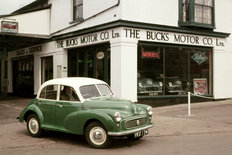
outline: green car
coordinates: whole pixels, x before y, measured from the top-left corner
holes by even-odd
[[[50,130],[75,134],[81,135],[85,135],[86,140],[91,147],[96,148],[107,148],[111,143],[113,137],[127,137],[131,139],[139,139],[148,133],[149,128],[153,127],[152,118],[152,107],[142,104],[136,104],[128,100],[123,100],[115,97],[109,86],[104,82],[100,80],[89,78],[60,78],[47,81],[40,88],[36,98],[32,100],[28,106],[21,112],[18,118],[20,122],[26,122],[29,135],[33,137],[40,137],[44,130]]]

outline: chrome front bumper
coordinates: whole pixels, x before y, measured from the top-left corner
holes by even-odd
[[[151,124],[149,125],[148,125],[144,127],[134,129],[130,130],[115,132],[108,132],[108,135],[111,136],[123,136],[132,134],[140,131],[148,129],[154,126],[155,125]]]

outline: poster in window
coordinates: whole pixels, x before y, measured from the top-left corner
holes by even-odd
[[[160,59],[160,51],[159,50],[157,51],[147,51],[143,50],[142,52],[141,50],[141,58],[144,59]]]
[[[194,93],[195,94],[199,95],[203,95],[208,94],[207,81],[207,79],[205,78],[200,78],[196,79],[193,79]]]

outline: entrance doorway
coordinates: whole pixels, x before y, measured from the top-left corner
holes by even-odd
[[[101,45],[95,45],[95,46],[72,49],[68,51],[68,76],[71,77],[87,77],[96,78],[104,81],[110,84],[110,45],[108,44],[103,44]]]
[[[13,61],[13,94],[17,96],[22,96],[29,97],[33,96],[34,92],[34,73],[33,68],[34,70],[34,65],[33,56],[31,57],[27,57],[18,59]]]
[[[49,57],[45,57],[41,58],[41,84],[48,80],[53,79],[53,56],[47,56]]]

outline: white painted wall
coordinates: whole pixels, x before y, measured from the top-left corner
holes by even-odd
[[[43,44],[42,49],[42,51],[34,54],[34,94],[37,94],[37,92],[42,83],[41,82],[41,58],[44,57],[53,56],[53,78],[57,78],[57,66],[61,66],[62,71],[61,76],[63,77],[67,77],[67,51],[62,49],[57,50],[56,46],[56,42],[50,42],[46,44]]]
[[[226,47],[224,51],[222,51],[215,49],[214,54],[214,92],[215,98],[231,98],[232,96],[232,60],[232,36],[230,35],[226,42]],[[215,31],[223,32],[228,33],[232,33],[232,5],[232,1],[230,0],[215,0],[215,17],[216,27]]]
[[[51,33],[53,33],[66,28],[72,25],[74,25],[77,23],[72,23],[73,19],[73,4],[72,0],[65,0],[65,4],[63,0],[50,0],[49,3],[52,3],[51,14]],[[83,16],[84,20],[85,20],[109,8],[110,8],[118,3],[118,0],[83,0]],[[99,17],[94,17],[93,21],[95,22],[89,23],[86,20],[84,26],[77,26],[76,29],[84,28],[105,23],[113,18],[113,16],[109,17],[109,12],[104,12],[106,13],[101,13],[108,17],[107,19],[102,19],[100,16],[100,20],[94,20],[98,18]]]
[[[115,7],[103,13],[89,19],[84,22],[80,23],[76,23],[68,28],[61,31],[57,32],[54,34],[51,35],[55,35],[53,36],[58,35],[69,33],[72,32],[86,28],[95,26],[100,25],[114,21],[119,20],[120,18],[119,7]]]
[[[83,7],[84,15],[83,13],[84,19],[86,19],[103,11],[115,5],[117,5],[119,0],[99,0],[101,1],[97,0],[83,0]]]
[[[110,43],[111,43],[111,86],[114,92],[118,97],[132,100],[133,102],[137,102],[137,46],[138,40],[132,39],[124,39],[121,38],[117,39],[112,39]]]
[[[9,21],[18,22],[18,35],[23,35],[36,36],[36,34],[39,38],[41,36],[48,37],[50,34],[50,11],[48,8],[47,10],[43,10],[34,12],[17,15],[13,16],[9,16],[4,18],[0,18],[0,22],[4,20]]]
[[[121,0],[121,9],[122,17],[120,17],[124,20],[135,21],[149,23],[165,25],[173,26],[177,26],[178,24],[179,15],[178,10],[178,0]]]

